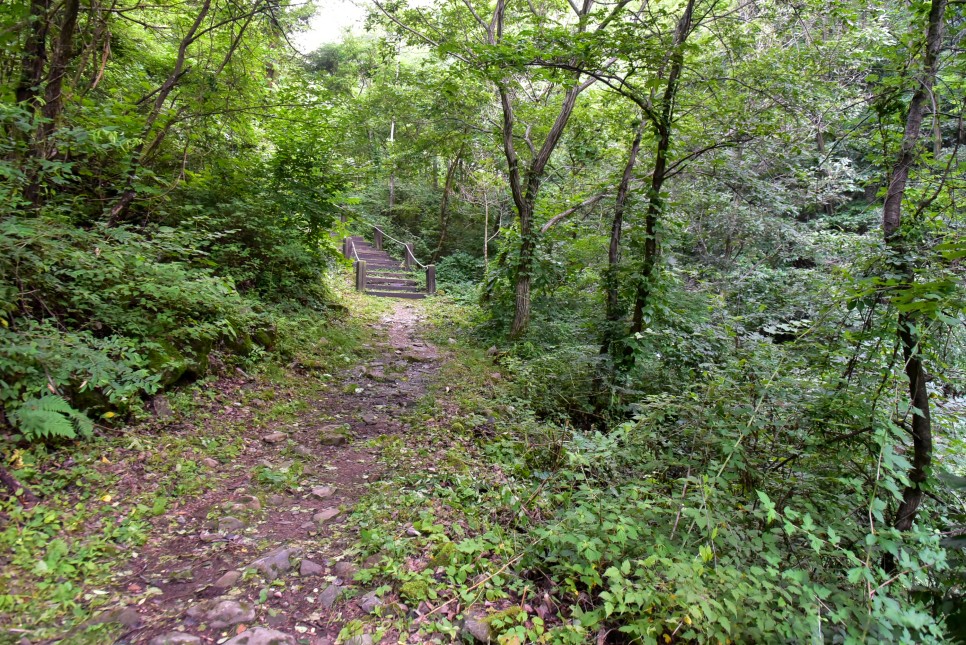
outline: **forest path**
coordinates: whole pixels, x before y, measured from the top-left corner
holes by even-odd
[[[391,311],[372,324],[374,337],[369,347],[371,358],[333,377],[322,390],[312,389],[310,398],[300,400],[298,387],[292,393],[299,411],[293,420],[267,425],[251,423],[252,410],[272,394],[254,379],[224,379],[213,385],[230,404],[216,406],[211,412],[241,421],[243,449],[231,462],[212,466],[229,472],[211,488],[163,516],[168,528],[154,531],[130,565],[130,575],[118,577],[121,588],[141,599],[108,617],[129,627],[116,643],[229,643],[233,645],[325,644],[334,642],[343,624],[370,609],[366,603],[377,602],[351,581],[359,565],[347,551],[357,537],[348,533],[343,520],[384,469],[370,440],[406,431],[400,419],[424,395],[439,366],[437,349],[423,339],[421,307],[411,302],[392,301]],[[351,601],[335,603],[338,597],[356,596]]]

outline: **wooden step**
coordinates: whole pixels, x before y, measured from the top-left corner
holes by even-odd
[[[379,284],[375,286],[382,291],[420,291],[420,289],[414,285],[390,284]],[[367,285],[371,282],[367,281]]]
[[[399,298],[408,299],[422,299],[426,297],[426,294],[421,292],[391,292],[369,291],[365,291],[368,296],[383,297]]]
[[[391,271],[387,272],[369,270],[367,266],[367,277],[381,279],[408,279],[412,277],[412,274],[408,273],[396,272]]]
[[[416,287],[419,283],[415,280],[403,278],[386,278],[379,276],[369,275],[371,276],[367,276],[367,284],[390,285]]]

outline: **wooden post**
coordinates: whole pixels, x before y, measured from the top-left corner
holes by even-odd
[[[374,234],[375,248],[379,251],[383,250],[383,231],[378,227],[374,229]]]
[[[346,259],[349,259],[351,254],[350,247],[350,241],[348,237],[345,237],[343,243],[343,254]]]
[[[436,269],[435,265],[431,264],[426,267],[426,288],[429,295],[435,294],[436,290]]]
[[[414,257],[412,250],[412,244],[407,243],[403,246],[405,246],[405,253],[404,266],[407,271],[412,270]]]
[[[341,213],[340,216],[340,220],[343,224],[347,222],[347,216],[345,213]]]
[[[355,261],[356,281],[356,289],[360,292],[365,293],[367,286],[367,278],[366,261],[362,260]]]

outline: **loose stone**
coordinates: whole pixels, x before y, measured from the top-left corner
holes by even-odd
[[[213,586],[217,588],[227,588],[231,587],[241,578],[242,574],[240,571],[230,570],[222,575],[218,580],[213,583]]]
[[[150,641],[148,645],[200,645],[202,641],[200,637],[180,632],[169,632],[157,636]]]
[[[246,526],[245,522],[237,518],[229,516],[218,519],[218,531],[222,533],[230,533],[239,531],[245,528]]]
[[[464,636],[468,636],[476,642],[487,643],[491,642],[491,632],[489,624],[478,614],[470,613],[465,616],[461,632]]]
[[[313,576],[322,575],[324,572],[324,567],[308,559],[303,559],[300,564],[299,574],[304,577],[307,576]]]
[[[319,603],[327,609],[330,609],[335,603],[342,589],[341,585],[337,584],[331,584],[319,595]]]
[[[367,634],[363,634],[352,637],[345,641],[345,645],[373,645],[373,639],[371,635]]]
[[[187,613],[190,617],[207,622],[213,629],[223,629],[229,626],[252,621],[255,616],[255,610],[253,605],[245,601],[222,600],[214,603],[204,603],[189,609]]]
[[[382,599],[377,596],[376,591],[372,591],[359,598],[358,603],[360,609],[366,613],[374,613],[378,607],[382,607],[384,603]]]
[[[340,561],[335,564],[334,570],[336,575],[344,580],[349,581],[353,580],[358,570],[355,564],[347,561]]]
[[[223,645],[296,645],[296,639],[290,635],[271,629],[263,627],[255,627],[240,634],[225,642]]]
[[[269,582],[273,581],[282,574],[288,571],[293,567],[290,558],[299,554],[300,550],[296,548],[284,548],[284,547],[269,553],[253,562],[250,566],[260,571]]]
[[[317,524],[322,524],[334,518],[340,514],[339,510],[334,508],[326,508],[313,515],[313,521]]]

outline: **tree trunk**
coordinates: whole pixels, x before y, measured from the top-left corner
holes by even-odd
[[[625,313],[620,304],[619,293],[620,289],[619,270],[621,243],[625,208],[630,192],[630,184],[638,156],[643,133],[646,127],[646,121],[642,118],[631,147],[616,197],[608,254],[608,266],[604,275],[606,295],[606,313],[601,355],[610,352],[612,343],[619,337],[621,321]]]
[[[392,217],[395,204],[395,177],[394,170],[390,172],[388,187],[388,214],[391,219]]]
[[[556,119],[542,146],[531,161],[525,172],[526,184],[524,188],[519,168],[519,162],[513,143],[513,112],[508,93],[501,86],[500,91],[504,117],[503,141],[505,153],[508,163],[511,192],[520,222],[521,241],[515,275],[515,312],[509,338],[518,339],[525,333],[529,323],[531,311],[531,288],[536,235],[533,224],[535,205],[547,164],[558,144],[575,106],[577,97],[590,83],[586,83],[571,88],[567,91]]]
[[[55,129],[55,122],[60,115],[63,105],[63,86],[68,64],[72,57],[74,45],[73,40],[79,9],[79,0],[66,0],[63,10],[64,14],[60,26],[60,30],[54,49],[44,95],[44,105],[42,111],[46,123],[42,124],[39,137],[40,141],[45,142],[50,133]]]
[[[533,213],[533,203],[528,201],[523,209],[519,210],[521,239],[516,272],[514,302],[515,310],[510,332],[510,338],[515,339],[520,338],[526,331],[529,324],[531,312],[531,290],[533,263],[535,246],[535,236],[532,225]]]
[[[643,325],[643,315],[650,297],[659,251],[659,243],[657,237],[657,228],[658,220],[664,209],[661,193],[667,172],[667,158],[670,147],[674,114],[674,106],[680,77],[684,64],[684,52],[683,47],[690,33],[696,0],[689,0],[677,24],[669,60],[670,65],[665,90],[660,102],[660,113],[655,115],[653,125],[657,142],[657,147],[648,195],[648,207],[645,219],[644,255],[636,295],[632,322],[631,333],[641,332]]]
[[[132,150],[133,158],[131,168],[128,173],[124,189],[111,209],[109,222],[112,226],[125,217],[128,209],[135,199],[136,195],[134,184],[137,173],[143,161],[143,152],[145,148],[145,143],[162,111],[167,98],[180,80],[187,71],[185,67],[188,47],[195,42],[197,33],[210,10],[212,0],[204,0],[195,20],[185,36],[181,40],[175,64],[170,74],[158,89],[154,103],[143,128],[142,142]]]
[[[531,309],[531,289],[536,233],[533,226],[534,209],[542,180],[548,163],[561,138],[581,92],[595,82],[593,78],[580,84],[578,74],[574,80],[576,84],[567,90],[556,118],[538,151],[527,138],[534,155],[525,172],[521,174],[518,156],[515,149],[513,128],[515,118],[510,94],[504,81],[496,82],[501,103],[503,122],[502,134],[504,151],[507,162],[510,191],[520,221],[521,241],[515,274],[515,313],[509,336],[513,339],[520,338],[526,331],[529,324]],[[492,45],[500,43],[502,39],[507,0],[497,0],[492,18],[487,29],[487,42]],[[577,11],[579,22],[578,31],[583,32],[586,27],[585,19],[593,7],[593,0],[585,0],[583,8]]]
[[[438,243],[432,257],[434,264],[439,258],[443,249],[447,233],[449,219],[448,214],[448,210],[449,198],[452,191],[453,184],[455,177],[455,173],[464,152],[465,144],[463,144],[452,161],[448,166],[442,194],[439,219],[440,233]]]
[[[882,231],[885,242],[898,260],[894,266],[905,284],[901,288],[911,288],[915,279],[914,268],[906,259],[912,243],[902,231],[902,205],[910,170],[918,156],[917,152],[925,110],[935,82],[942,45],[943,22],[948,0],[933,0],[930,8],[922,66],[914,82],[915,90],[909,105],[904,132],[898,156],[892,170],[883,209]],[[927,471],[931,463],[932,441],[930,410],[925,371],[922,360],[925,339],[919,335],[920,321],[916,312],[903,312],[898,315],[896,333],[902,347],[905,364],[904,372],[908,382],[912,420],[913,457],[909,475],[910,484],[903,490],[903,498],[896,511],[893,523],[895,528],[904,531],[912,527],[924,494],[921,486],[927,480]],[[889,574],[895,571],[895,562],[890,553],[883,556],[883,566]]]
[[[16,99],[17,103],[25,104],[35,110],[39,107],[39,98],[47,57],[46,43],[49,26],[48,21],[48,14],[50,7],[50,0],[32,0],[30,5],[28,33],[21,60],[21,72],[20,81],[16,90]]]
[[[38,161],[51,159],[56,153],[49,141],[50,135],[56,130],[56,123],[63,106],[62,92],[68,64],[73,56],[74,35],[79,9],[79,0],[67,0],[62,9],[63,16],[60,22],[59,33],[53,48],[53,53],[46,78],[43,102],[40,112],[43,118],[38,122],[31,148],[31,156]],[[42,177],[38,167],[29,167],[27,174],[27,184],[23,194],[33,205],[39,206],[41,202]]]

